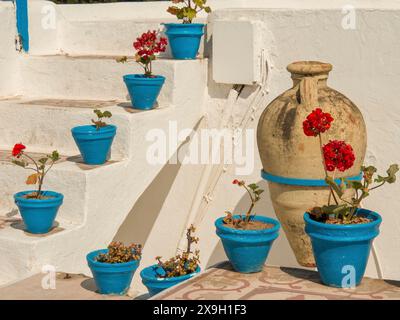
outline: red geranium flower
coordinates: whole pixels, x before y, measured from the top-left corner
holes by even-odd
[[[333,171],[337,169],[342,172],[352,167],[354,163],[355,159],[354,151],[350,145],[345,143],[344,141],[333,140],[323,146],[323,153],[327,171]]]
[[[239,180],[235,179],[235,181],[234,179],[232,183],[235,184],[239,184]]]
[[[23,144],[19,143],[17,143],[13,148],[12,152],[12,156],[19,158],[23,152],[24,148],[25,150],[26,148]]]
[[[303,123],[303,130],[306,136],[316,136],[319,134],[324,132],[330,128],[332,120],[333,121],[334,120],[332,116],[328,113],[324,113],[320,108],[316,108],[316,109],[312,111],[313,112],[309,114],[306,119]]]

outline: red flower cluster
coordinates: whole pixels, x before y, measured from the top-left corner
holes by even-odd
[[[151,31],[149,30],[141,35],[133,44],[133,46],[137,51],[138,56],[145,60],[152,59],[153,56],[158,53],[165,52],[167,44],[167,38],[161,37],[158,39],[156,30]]]
[[[322,148],[327,171],[333,171],[337,169],[342,172],[352,167],[355,160],[355,156],[351,145],[347,144],[343,141],[336,140],[332,140],[328,142],[330,143],[325,144]]]
[[[332,120],[333,121],[334,120],[332,116],[328,113],[323,113],[321,109],[320,108],[316,108],[316,109],[312,111],[313,112],[309,114],[306,119],[303,123],[303,130],[306,136],[316,136],[319,134],[324,132],[330,128]]]
[[[24,149],[26,149],[26,148],[23,144],[19,143],[17,143],[13,148],[12,152],[12,156],[19,158],[22,154]]]

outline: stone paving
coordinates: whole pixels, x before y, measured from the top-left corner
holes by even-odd
[[[163,292],[151,298],[155,300],[230,300],[343,300],[366,299],[378,300],[389,299],[400,300],[400,281],[381,280],[364,278],[360,286],[354,289],[343,289],[333,288],[322,285],[317,272],[308,270],[282,267],[265,267],[262,272],[251,274],[242,274],[234,272],[229,263],[223,263],[190,280],[181,285]]]
[[[224,262],[177,286],[163,292],[151,298],[153,300],[364,300],[400,300],[400,281],[383,280],[364,278],[360,286],[355,289],[341,289],[328,287],[321,284],[317,272],[308,270],[283,267],[266,266],[262,272],[251,274],[242,274],[234,272],[229,263]],[[29,300],[35,299],[44,300],[128,300],[133,298],[128,296],[109,296],[97,294],[93,279],[80,275],[67,275],[60,272],[57,276],[56,289],[43,289],[42,281],[46,275],[38,274],[14,284],[0,288],[0,300],[10,300],[14,299]],[[149,295],[145,294],[134,299],[147,299]]]

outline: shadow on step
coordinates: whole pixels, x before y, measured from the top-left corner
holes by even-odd
[[[122,224],[114,237],[113,241],[121,241],[125,243],[139,243],[145,246],[147,241],[159,215],[170,192],[172,186],[182,166],[179,160],[177,164],[173,164],[167,163],[144,191],[135,203],[125,220]],[[178,149],[171,159],[175,159],[186,146],[190,140],[188,137],[178,148]],[[201,121],[201,118],[193,128],[193,132],[197,132]]]
[[[131,102],[130,101],[128,102],[119,103],[116,105],[122,108],[128,113],[137,113],[146,112],[154,110],[161,108],[160,107],[157,101],[154,107],[154,108],[148,110],[144,110],[134,109],[132,106]]]
[[[89,278],[91,279],[86,279],[81,282],[81,284],[80,284],[83,289],[94,292],[97,292],[97,288],[95,283],[94,280],[95,279]]]

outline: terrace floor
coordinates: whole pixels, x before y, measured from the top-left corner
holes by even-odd
[[[327,287],[321,284],[317,272],[313,271],[293,268],[266,266],[262,272],[253,274],[242,274],[234,272],[229,263],[225,262],[210,269],[178,286],[165,291],[152,298],[154,300],[247,300],[346,300],[360,299],[377,300],[391,299],[396,300],[400,299],[400,281],[383,280],[364,278],[360,286],[354,289],[340,289]],[[64,273],[57,274],[56,289],[43,289],[41,283],[44,275],[40,274],[6,287],[0,288],[0,299],[17,299],[28,300],[32,299],[45,300],[106,300],[110,299],[119,300],[133,299],[127,296],[104,296],[96,293],[93,279],[79,275],[72,275],[68,278]],[[143,295],[135,299],[145,299],[148,295]]]

